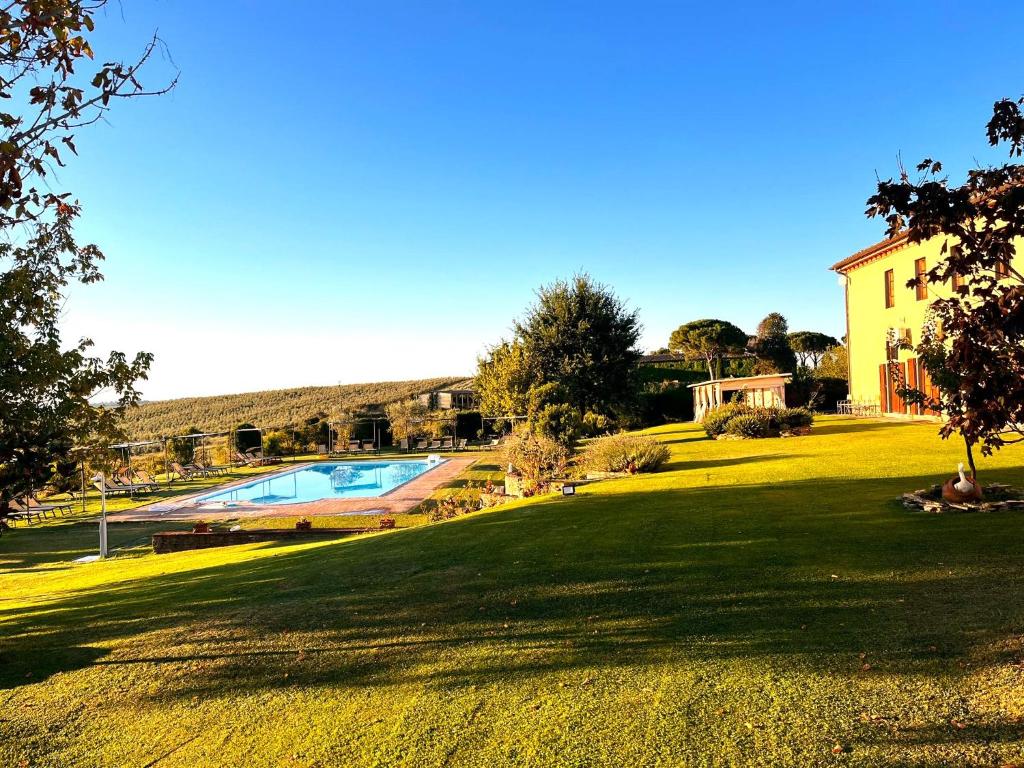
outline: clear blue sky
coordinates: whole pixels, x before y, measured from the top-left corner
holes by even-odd
[[[975,160],[999,160],[984,144],[983,126],[994,99],[1024,93],[1020,49],[1024,5],[1017,3],[829,3],[365,2],[286,3],[129,1],[99,21],[98,59],[130,56],[157,27],[182,75],[172,96],[119,105],[108,121],[81,135],[78,158],[60,177],[85,205],[82,235],[99,243],[108,255],[105,284],[75,289],[67,305],[67,335],[92,335],[101,349],[152,350],[158,358],[144,391],[148,398],[472,372],[477,354],[504,334],[541,284],[585,269],[641,310],[644,348],[660,347],[677,324],[709,315],[730,320],[750,331],[770,310],[786,314],[792,328],[842,333],[842,296],[828,265],[882,236],[882,224],[865,220],[862,209],[878,175],[892,175],[899,153],[909,165],[924,155],[940,158],[958,176]],[[155,86],[169,70],[157,61],[144,81]]]

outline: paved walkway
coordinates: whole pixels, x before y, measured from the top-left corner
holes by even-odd
[[[409,482],[379,497],[356,499],[325,499],[312,502],[281,505],[264,505],[235,502],[230,508],[220,504],[204,504],[197,502],[197,498],[217,491],[252,482],[253,478],[247,478],[233,483],[207,488],[197,493],[165,500],[123,512],[108,515],[108,520],[116,522],[191,521],[199,520],[212,521],[261,517],[322,516],[349,514],[397,514],[408,512],[439,488],[447,484],[476,461],[477,457],[451,457],[436,467],[418,476]],[[273,476],[268,474],[258,477],[262,481]],[[285,471],[290,471],[302,465],[293,465]]]

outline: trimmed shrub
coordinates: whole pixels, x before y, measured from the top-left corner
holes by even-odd
[[[670,457],[670,452],[667,446],[648,436],[620,433],[599,438],[593,441],[587,446],[581,459],[581,463],[587,470],[597,472],[628,472],[632,473],[657,471]]]
[[[736,415],[728,421],[725,431],[726,434],[744,438],[760,438],[767,437],[773,433],[770,416],[763,408],[758,411],[753,411]]]
[[[814,418],[810,410],[803,407],[797,407],[779,410],[778,418],[780,425],[783,430],[792,430],[809,427],[813,424]]]
[[[719,406],[706,412],[703,421],[703,426],[707,435],[713,438],[725,433],[730,420],[749,411],[749,407],[741,403],[731,402]]]

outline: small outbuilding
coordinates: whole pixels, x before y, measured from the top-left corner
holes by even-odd
[[[735,399],[735,393],[742,393],[742,400],[751,406],[770,407],[786,407],[785,388],[792,378],[792,373],[781,373],[753,376],[712,380],[690,385],[694,398],[694,422],[702,422],[706,411]]]

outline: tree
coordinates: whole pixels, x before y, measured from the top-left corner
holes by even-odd
[[[846,345],[837,344],[828,348],[823,354],[815,370],[815,375],[820,378],[831,378],[849,380],[848,352]]]
[[[94,55],[86,35],[94,30],[94,16],[105,0],[15,0],[0,9],[0,199],[0,401],[0,516],[7,514],[9,499],[48,482],[56,462],[76,447],[101,444],[120,437],[119,415],[140,400],[135,383],[145,377],[153,356],[141,352],[132,359],[117,351],[103,359],[87,355],[93,343],[85,338],[68,348],[62,344],[57,321],[71,283],[91,284],[103,278],[98,266],[104,255],[95,245],[78,245],[72,227],[81,210],[68,193],[48,190],[48,171],[64,164],[65,152],[76,153],[74,138],[77,129],[101,119],[115,100],[151,94],[138,83],[138,72],[162,43],[154,37],[134,64],[106,63],[89,80],[79,80],[74,67]],[[116,400],[111,408],[93,404],[100,392]]]
[[[556,385],[562,402],[580,412],[613,415],[632,408],[639,388],[635,367],[640,355],[635,346],[639,338],[640,328],[636,311],[629,311],[611,289],[596,282],[586,275],[578,275],[568,281],[557,281],[538,290],[536,302],[514,326],[514,338],[491,349],[486,357],[478,361],[477,391],[481,399],[481,410],[488,415],[521,415],[529,410],[533,389],[550,384]]]
[[[812,368],[817,368],[823,356],[828,349],[839,344],[838,340],[833,337],[823,333],[811,331],[792,332],[788,336],[790,346],[799,358],[800,365]]]
[[[748,335],[736,326],[726,321],[714,319],[701,319],[684,324],[671,333],[668,346],[672,351],[694,358],[701,359],[706,363],[710,379],[721,378],[721,361],[724,355],[732,353],[740,353],[744,351],[748,341]]]
[[[1024,234],[1024,165],[1013,162],[970,170],[963,185],[950,185],[940,163],[927,158],[917,165],[917,178],[901,167],[898,180],[879,181],[876,192],[867,202],[866,216],[886,219],[888,236],[905,235],[911,244],[939,238],[942,258],[926,272],[927,282],[953,284],[952,295],[931,304],[930,317],[914,350],[923,362],[939,395],[902,385],[898,391],[908,401],[942,413],[946,418],[939,432],[944,439],[957,432],[964,440],[968,462],[976,475],[973,448],[978,445],[986,456],[1008,443],[1024,441],[1024,279],[1013,263],[1017,243]],[[986,130],[990,146],[1007,145],[1011,159],[1024,154],[1024,99],[996,101]]]
[[[418,399],[408,399],[387,404],[384,408],[393,440],[400,440],[418,436],[424,434],[424,421],[429,415],[429,409]]]
[[[493,416],[520,416],[526,413],[530,403],[529,392],[540,380],[540,371],[528,354],[524,344],[519,341],[503,341],[490,349],[486,357],[479,358],[475,386],[482,414]]]
[[[754,374],[760,374],[794,372],[796,368],[796,357],[790,345],[788,335],[788,323],[783,315],[774,311],[768,315],[759,323],[755,337],[751,340],[751,348],[759,360],[754,369]]]

